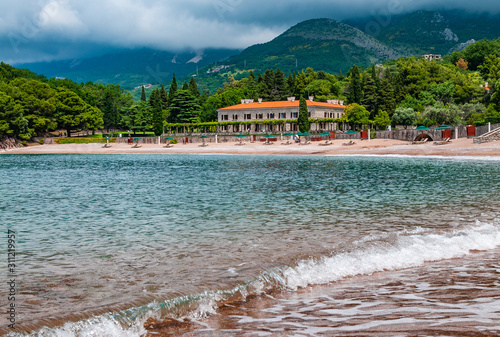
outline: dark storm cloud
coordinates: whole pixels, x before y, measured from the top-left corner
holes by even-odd
[[[290,0],[265,1],[259,0],[171,0],[167,1],[151,0],[89,0],[85,1],[67,0],[23,0],[15,2],[1,2],[0,7],[0,59],[10,63],[80,57],[98,52],[104,46],[108,48],[133,48],[148,47],[166,50],[217,48],[244,48],[252,44],[267,42],[294,24],[307,19],[325,17],[341,20],[354,17],[376,17],[395,15],[421,9],[464,9],[468,11],[498,13],[500,9],[500,1],[473,2],[460,0],[433,1],[399,0],[327,0],[306,1]]]

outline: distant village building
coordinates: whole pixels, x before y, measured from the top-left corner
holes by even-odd
[[[254,123],[246,123],[238,125],[224,125],[219,127],[219,132],[255,132],[257,133],[298,131],[296,123],[289,121],[298,119],[299,105],[300,102],[293,97],[288,97],[287,101],[280,101],[264,102],[260,98],[257,103],[252,99],[243,99],[240,104],[224,108],[218,109],[218,122],[256,122]],[[341,118],[346,107],[343,101],[337,100],[329,100],[326,102],[314,102],[314,97],[310,96],[308,101],[306,101],[310,119],[337,119]],[[315,131],[325,130],[334,131],[337,127],[337,122],[330,122],[311,123],[310,130]],[[282,123],[269,123],[269,121],[282,121]]]
[[[154,85],[151,84],[144,84],[144,85],[142,85],[134,87],[134,89],[141,89],[142,87],[143,86],[144,86],[145,89],[150,88]]]
[[[442,56],[438,54],[426,54],[422,56],[428,61],[435,61],[440,60]]]

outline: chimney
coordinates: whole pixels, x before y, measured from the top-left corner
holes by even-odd
[[[339,104],[339,100],[333,100],[333,104],[338,105]]]
[[[309,96],[309,100],[312,101],[314,100],[314,96]]]
[[[245,104],[245,100],[243,99],[241,99],[241,104]]]
[[[344,101],[339,101],[339,104],[343,106],[344,105]]]
[[[262,102],[262,98],[258,98],[258,103],[261,104]]]
[[[291,102],[294,102],[295,101],[295,97],[293,96],[289,97],[287,97],[287,100]]]

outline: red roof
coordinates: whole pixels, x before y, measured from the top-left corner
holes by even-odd
[[[256,102],[245,104],[240,104],[232,106],[219,109],[218,110],[228,110],[251,109],[264,109],[277,108],[294,107],[298,108],[300,103],[299,99],[294,101],[280,101],[264,102],[260,103]],[[346,106],[342,105],[321,102],[317,102],[306,100],[307,106],[310,107],[318,107],[341,108],[345,110]]]

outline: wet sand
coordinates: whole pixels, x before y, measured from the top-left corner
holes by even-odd
[[[282,145],[282,141],[278,141],[270,145],[265,145],[261,142],[249,143],[242,145],[233,142],[221,143],[207,143],[209,146],[200,146],[200,143],[176,144],[169,148],[156,144],[145,144],[138,148],[134,148],[130,145],[113,143],[111,147],[105,149],[102,144],[70,144],[31,146],[2,152],[10,154],[126,154],[131,153],[154,154],[237,154],[260,155],[398,155],[421,156],[459,156],[500,157],[500,141],[481,144],[474,144],[472,139],[463,138],[441,145],[436,145],[432,142],[424,144],[410,144],[405,141],[381,139],[369,140],[356,140],[354,145],[342,145],[349,140],[336,140],[330,145],[319,145],[323,142],[313,142],[308,145],[300,145],[295,143],[288,145]]]

